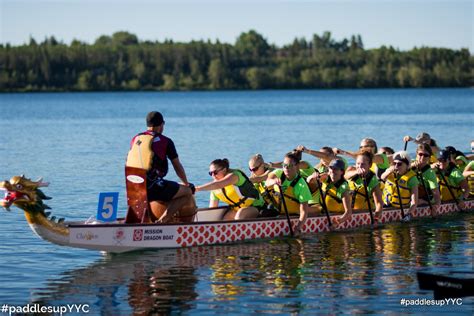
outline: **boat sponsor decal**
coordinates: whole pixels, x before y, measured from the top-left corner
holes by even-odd
[[[98,235],[90,231],[85,231],[87,232],[78,232],[76,235],[76,239],[81,240],[93,240],[98,238]]]
[[[136,184],[140,184],[144,182],[144,179],[141,177],[137,175],[128,175],[127,178],[127,180],[131,182]]]
[[[133,236],[133,241],[142,241],[143,239],[143,229],[134,229]]]
[[[164,233],[162,228],[148,228],[146,229],[135,229],[133,233],[133,241],[159,241],[164,240],[169,241],[174,240],[174,234]]]
[[[126,238],[126,234],[124,229],[123,228],[119,228],[115,230],[113,239],[115,240],[116,244],[117,245],[122,244],[122,240],[123,242]]]

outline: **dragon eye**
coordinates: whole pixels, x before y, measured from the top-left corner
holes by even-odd
[[[16,189],[20,189],[19,190],[23,189],[23,186],[21,184],[17,184],[16,187]]]

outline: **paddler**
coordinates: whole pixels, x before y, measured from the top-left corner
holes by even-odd
[[[131,142],[131,147],[127,160],[127,166],[132,166],[147,170],[147,195],[151,210],[158,223],[164,223],[168,222],[176,215],[183,221],[191,221],[196,209],[196,204],[193,195],[194,186],[188,182],[185,170],[180,161],[173,141],[168,137],[163,134],[165,122],[162,114],[156,111],[152,111],[146,115],[147,130],[135,136]],[[168,160],[170,160],[177,175],[181,180],[182,184],[172,181],[164,179],[168,172]]]
[[[412,141],[416,144],[428,144],[431,148],[431,150],[433,154],[430,158],[430,164],[436,163],[437,160],[436,153],[439,152],[439,149],[435,140],[435,139],[431,138],[430,134],[426,133],[427,132],[422,132],[415,137],[417,138],[411,138],[413,137],[407,135],[403,137],[403,141],[406,143],[410,141]]]
[[[426,143],[422,143],[417,146],[416,155],[416,160],[411,162],[411,169],[415,172],[419,182],[418,191],[418,195],[419,199],[418,204],[431,204],[432,212],[432,216],[436,216],[439,207],[441,203],[441,201],[438,180],[434,171],[430,165],[430,158],[432,155],[431,147]]]
[[[250,159],[248,163],[249,167],[250,173],[251,171],[250,180],[254,185],[261,195],[265,202],[267,206],[267,210],[264,212],[261,211],[261,216],[266,216],[277,215],[277,213],[273,214],[268,210],[272,209],[275,210],[279,208],[278,204],[273,195],[273,188],[268,188],[265,186],[265,182],[268,178],[269,175],[275,168],[270,167],[264,160],[262,154],[254,154]]]
[[[209,174],[213,179],[213,181],[196,187],[196,191],[211,191],[209,206],[211,208],[218,206],[219,200],[229,205],[230,209],[224,215],[224,220],[238,220],[258,217],[260,209],[264,208],[264,202],[260,194],[245,173],[238,169],[230,169],[229,160],[225,158],[212,161],[209,167]]]
[[[463,176],[467,179],[469,188],[469,196],[474,199],[474,161],[472,160],[470,161],[469,161],[463,172]],[[472,141],[471,142],[471,152],[474,153],[474,140]],[[469,158],[474,158],[474,156],[470,156]]]
[[[322,193],[323,197],[320,196],[320,200],[319,204],[329,212],[342,213],[342,215],[333,219],[333,222],[337,225],[339,225],[351,218],[352,214],[351,196],[348,182],[344,179],[345,165],[343,161],[339,159],[334,159],[329,163],[327,175],[316,172],[307,179],[313,181],[314,177],[317,181],[321,180]]]
[[[372,152],[364,151],[358,154],[356,158],[355,170],[347,171],[345,177],[348,180],[350,189],[352,193],[352,206],[354,210],[369,210],[368,199],[370,202],[370,210],[374,210],[374,216],[376,220],[379,220],[381,216],[383,207],[382,192],[380,186],[380,182],[376,175],[370,169],[373,157]]]
[[[356,159],[358,153],[363,151],[367,151],[374,155],[372,164],[370,170],[374,173],[380,178],[381,174],[389,167],[392,160],[392,155],[388,155],[384,153],[377,153],[378,151],[377,145],[375,140],[371,138],[365,138],[361,140],[358,152],[353,152],[347,151],[337,148],[333,149],[336,153],[352,157],[352,158]],[[352,166],[347,169],[348,172],[356,168]]]
[[[269,188],[273,187],[275,192],[279,192],[278,198],[280,207],[280,213],[284,214],[284,205],[290,214],[299,214],[299,219],[295,228],[294,229],[295,233],[301,230],[307,218],[311,211],[307,202],[311,199],[311,194],[308,185],[299,172],[299,156],[294,152],[290,152],[286,154],[282,163],[282,169],[277,169],[271,172],[269,175],[265,185]],[[280,200],[282,195],[285,200]],[[279,191],[281,187],[282,192]]]
[[[450,153],[445,150],[440,150],[438,158],[438,162],[435,164],[436,172],[440,186],[441,199],[443,202],[450,201],[459,201],[463,199],[467,199],[469,195],[469,189],[467,181],[464,177],[462,172],[454,163],[450,161]],[[464,204],[462,201],[458,204],[462,208],[464,208]]]
[[[393,156],[393,163],[381,176],[382,181],[385,181],[385,186],[383,192],[383,201],[386,206],[391,206],[403,209],[408,209],[408,214],[404,214],[404,216],[410,215],[414,215],[418,202],[418,188],[419,182],[414,171],[410,169],[410,157],[406,151],[398,151]]]
[[[309,162],[305,161],[302,160],[302,150],[299,148],[297,148],[292,151],[294,155],[298,160],[299,161],[297,166],[299,171],[300,176],[304,178],[306,180],[308,176],[309,176],[314,173],[315,169],[314,168]],[[268,162],[269,166],[275,168],[281,168],[282,166],[282,162],[275,162],[277,163]]]

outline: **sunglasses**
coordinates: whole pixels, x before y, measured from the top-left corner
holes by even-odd
[[[405,163],[401,162],[394,162],[393,165],[397,167],[399,167],[403,165]]]
[[[419,151],[418,156],[427,158],[431,156],[430,155],[425,153],[420,152]]]
[[[438,162],[444,163],[448,161],[445,159],[438,159]]]
[[[254,172],[258,170],[262,165],[263,164],[261,164],[253,168],[248,167],[250,168],[248,169],[252,172]]]
[[[283,163],[282,166],[284,168],[290,168],[294,166],[294,164],[287,164]]]
[[[216,175],[222,170],[224,169],[216,169],[218,170],[209,171],[209,175],[212,176]]]
[[[365,148],[372,148],[375,146],[367,145],[362,145],[358,148],[360,149]]]

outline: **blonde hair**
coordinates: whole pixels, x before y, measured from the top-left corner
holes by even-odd
[[[254,155],[250,158],[249,163],[250,164],[256,165],[259,164],[263,164],[264,162],[263,156],[260,154],[258,153]]]

